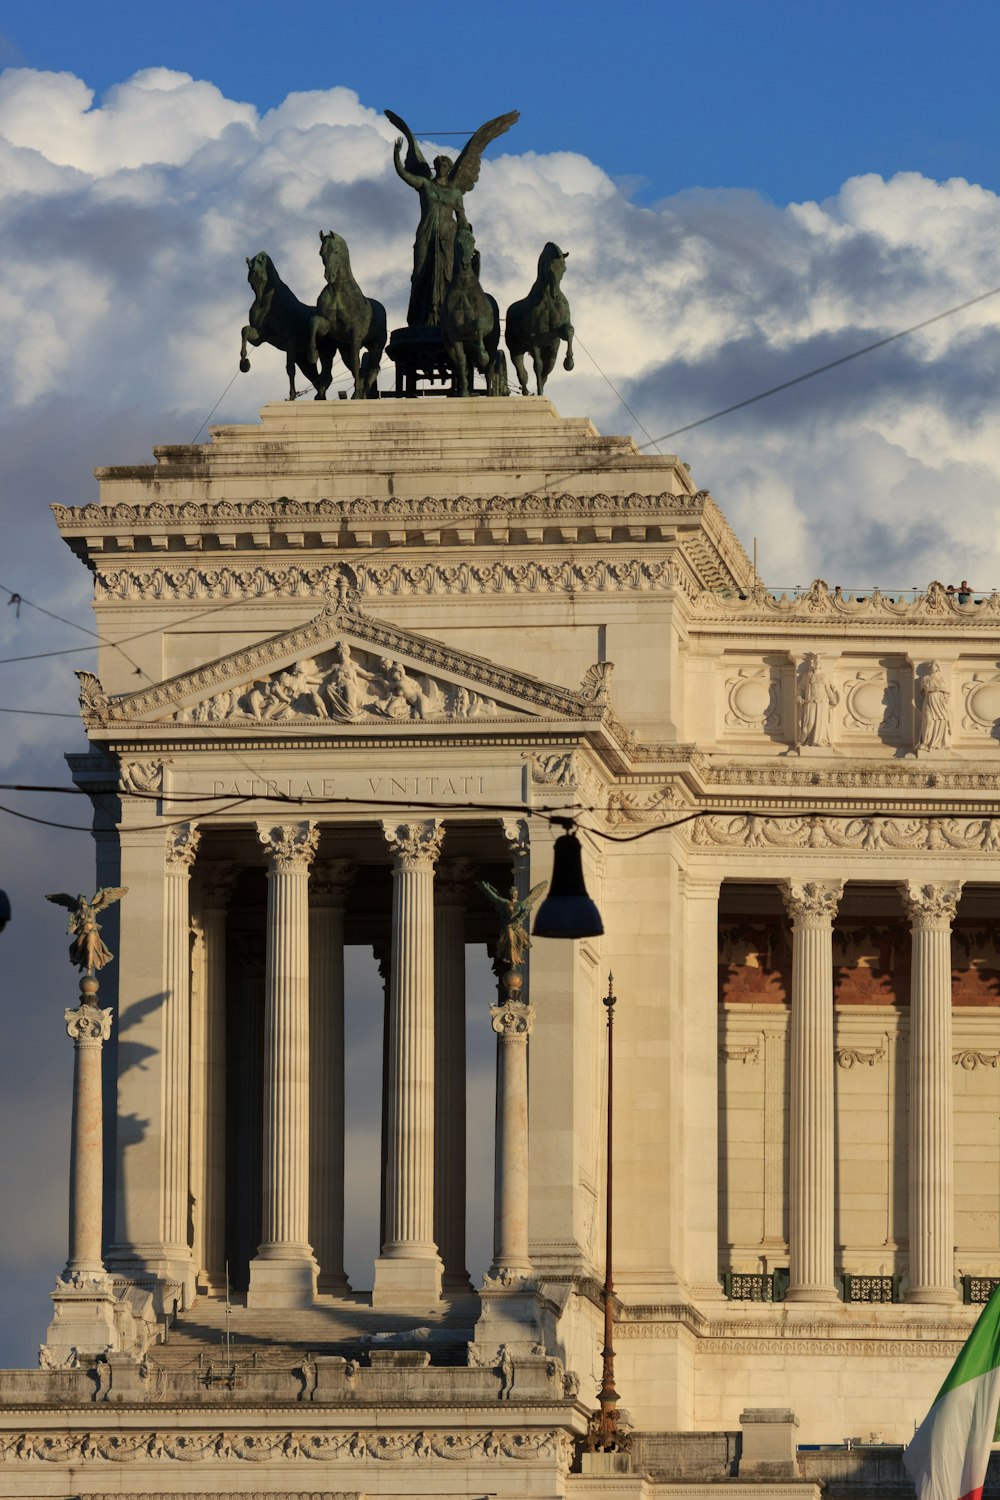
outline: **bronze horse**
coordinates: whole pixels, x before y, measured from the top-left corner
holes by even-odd
[[[320,232],[320,254],[324,265],[326,281],[310,323],[310,358],[321,363],[322,375],[328,387],[334,354],[338,353],[354,380],[354,398],[374,398],[378,395],[376,382],[387,337],[387,320],[385,308],[381,303],[365,296],[352,274],[348,245],[338,233]]]
[[[321,348],[323,369],[318,365],[316,343],[311,327],[315,309],[300,302],[279,276],[269,255],[262,251],[247,259],[248,281],[256,296],[249,313],[249,321],[242,329],[240,369],[245,374],[250,368],[246,345],[270,344],[286,353],[286,371],[289,381],[289,400],[296,400],[295,377],[296,367],[316,389],[315,400],[324,400],[329,386],[333,351]]]
[[[568,253],[549,241],[539,256],[537,277],[527,297],[507,308],[505,340],[516,370],[522,394],[528,395],[528,379],[525,366],[525,354],[531,354],[538,394],[543,395],[546,381],[557,360],[560,341],[565,339],[567,348],[563,366],[568,372],[574,368],[573,347],[574,330],[571,322],[569,304],[560,287]]]
[[[507,394],[506,362],[499,350],[500,324],[497,302],[483,290],[479,280],[479,260],[470,226],[462,224],[456,232],[452,275],[440,309],[440,325],[446,352],[454,370],[457,396],[472,395],[472,370],[477,369],[487,377],[487,395]]]

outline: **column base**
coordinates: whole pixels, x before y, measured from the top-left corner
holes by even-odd
[[[351,1294],[352,1288],[346,1275],[343,1271],[337,1272],[326,1272],[320,1271],[318,1278],[318,1291],[320,1295],[327,1295],[337,1297],[347,1296]]]
[[[489,1351],[497,1350],[502,1345],[507,1345],[513,1353],[527,1354],[547,1351],[555,1347],[554,1340],[557,1311],[531,1279],[523,1278],[519,1283],[505,1287],[490,1288],[487,1284],[480,1293],[481,1311],[475,1327],[474,1345]]]
[[[784,1303],[807,1303],[813,1305],[832,1305],[840,1303],[842,1299],[834,1287],[824,1285],[791,1287],[785,1291]]]
[[[372,1303],[372,1308],[421,1309],[437,1306],[441,1302],[443,1269],[441,1259],[436,1255],[432,1257],[381,1256],[376,1258]]]
[[[903,1299],[905,1303],[915,1305],[954,1305],[959,1302],[959,1295],[954,1286],[947,1285],[936,1287],[922,1287],[908,1289],[904,1294]]]
[[[40,1363],[43,1368],[73,1367],[81,1357],[96,1355],[117,1347],[118,1338],[115,1316],[115,1299],[110,1278],[104,1274],[75,1273],[59,1279],[52,1295],[54,1314],[47,1331],[45,1343],[40,1347]]]
[[[278,1258],[259,1253],[250,1263],[250,1275],[246,1304],[248,1308],[289,1309],[313,1306],[317,1294],[318,1266],[313,1256],[297,1258]]]

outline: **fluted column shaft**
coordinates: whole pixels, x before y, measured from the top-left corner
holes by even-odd
[[[393,854],[393,894],[391,951],[386,1236],[376,1268],[373,1298],[375,1305],[387,1305],[395,1300],[437,1301],[440,1297],[442,1268],[434,1238],[434,960],[433,873],[444,829],[437,819],[421,823],[382,825]]]
[[[186,1258],[190,1253],[189,1207],[190,1091],[190,873],[201,834],[192,824],[180,824],[168,830],[165,843],[163,1085],[162,1147],[163,1157],[162,1230],[166,1255]]]
[[[102,1058],[103,1044],[111,1034],[112,1010],[100,1008],[96,1003],[97,981],[86,978],[81,981],[81,1005],[65,1012],[67,1031],[74,1042],[74,1075],[72,1112],[69,1217],[69,1252],[64,1278],[103,1275],[102,1244],[103,1149]]]
[[[791,1072],[789,1226],[790,1278],[786,1301],[828,1302],[837,1300],[834,1273],[834,1045],[832,923],[843,892],[843,881],[787,882],[783,894],[792,925],[793,945],[791,1021]]]
[[[248,1306],[289,1307],[311,1302],[316,1292],[316,1264],[309,1241],[309,924],[308,879],[319,831],[305,822],[285,825],[258,825],[258,836],[268,855],[267,950],[265,981],[265,1072],[264,1081],[262,1242],[251,1266]]]
[[[951,976],[951,928],[961,890],[962,882],[927,884],[908,882],[902,896],[911,928],[910,1076],[908,1185],[909,1189],[909,1283],[906,1300],[919,1303],[946,1304],[956,1301],[954,1278],[954,1157],[953,1134]]]
[[[345,860],[331,860],[315,868],[310,888],[309,935],[310,1045],[310,1237],[319,1266],[319,1290],[344,1293],[349,1289],[344,1269],[345,1114],[344,993],[344,911],[353,867]]]
[[[435,885],[434,931],[435,1007],[434,1237],[443,1263],[443,1285],[454,1290],[470,1290],[471,1284],[465,1261],[466,1177],[466,1072],[465,909],[472,864],[466,860],[446,862],[438,870]]]
[[[492,1277],[522,1276],[529,1273],[528,1234],[529,1181],[528,1174],[528,1091],[527,1046],[533,1020],[533,1006],[512,1002],[491,1007],[492,1026],[498,1037],[497,1067],[496,1144],[494,1243]]]
[[[228,902],[239,871],[229,863],[209,863],[202,868],[195,932],[201,953],[197,1003],[193,985],[191,1054],[192,1080],[191,1190],[195,1215],[195,1251],[200,1257],[200,1270],[210,1286],[219,1290],[224,1284],[225,1270],[226,1155],[225,1128],[226,1016],[226,918]]]

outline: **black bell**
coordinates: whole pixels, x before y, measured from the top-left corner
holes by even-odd
[[[574,939],[602,935],[604,930],[599,910],[587,893],[583,876],[580,844],[574,832],[566,832],[556,840],[553,853],[553,869],[548,894],[536,913],[532,930],[535,937]]]

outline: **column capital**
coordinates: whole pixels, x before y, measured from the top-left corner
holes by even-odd
[[[82,1004],[78,1007],[65,1010],[64,1017],[68,1035],[76,1043],[96,1042],[101,1043],[109,1039],[111,1033],[113,1012],[111,1008],[101,1008],[94,1005]]]
[[[183,874],[189,872],[194,861],[201,835],[196,825],[192,823],[179,823],[167,829],[165,844],[165,861],[168,874]]]
[[[905,913],[913,929],[926,930],[949,927],[954,920],[963,882],[953,881],[926,883],[907,881],[902,885],[902,896]]]
[[[307,871],[314,857],[319,837],[319,828],[308,820],[285,824],[272,824],[268,822],[257,822],[257,836],[267,855],[270,870],[282,873]]]
[[[531,1034],[534,1022],[534,1009],[531,1005],[515,1003],[491,1006],[490,1010],[492,1029],[504,1041],[524,1041]]]
[[[787,913],[795,927],[830,927],[835,916],[844,890],[844,880],[806,881],[785,880],[782,885],[782,894]]]
[[[355,874],[355,866],[346,857],[321,861],[313,866],[310,882],[310,904],[315,907],[328,908],[341,908],[345,905],[348,893]]]
[[[391,848],[396,868],[404,870],[423,869],[432,869],[438,858],[445,830],[443,822],[437,818],[420,822],[398,823],[384,819],[381,824],[384,838]]]
[[[436,904],[440,906],[464,906],[475,865],[473,861],[465,858],[444,861],[439,864],[436,872],[434,896]]]
[[[238,867],[232,863],[223,861],[211,861],[201,864],[200,869],[201,876],[200,895],[201,906],[208,909],[226,910],[239,873]]]
[[[526,858],[529,852],[530,841],[528,819],[521,817],[502,817],[499,821],[503,836],[509,847],[511,855],[515,858]]]

